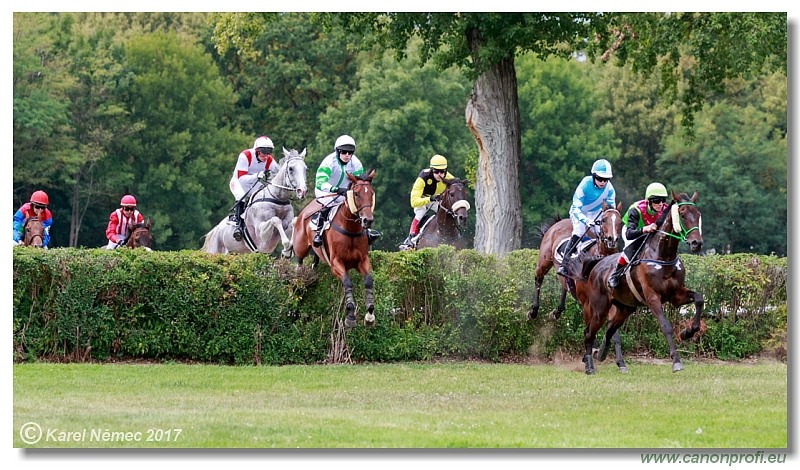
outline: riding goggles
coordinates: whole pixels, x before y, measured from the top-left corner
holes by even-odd
[[[351,155],[355,152],[353,150],[339,149],[339,153],[340,155],[343,154]]]
[[[42,210],[47,208],[47,206],[46,205],[36,204],[38,203],[33,203],[32,205],[33,209]]]
[[[652,197],[648,199],[650,203],[655,204],[662,204],[666,202],[667,198],[663,197]]]
[[[260,147],[256,149],[260,154],[271,155],[272,155],[274,149],[273,148],[265,147]]]
[[[446,170],[444,169],[434,169],[433,168],[432,173],[437,174],[445,174],[446,172]]]
[[[135,208],[133,207],[128,207],[124,206],[123,205],[122,210],[127,212],[130,211],[134,211]]]
[[[594,176],[595,180],[597,180],[599,182],[606,182],[610,180],[609,178],[605,178],[598,176]]]

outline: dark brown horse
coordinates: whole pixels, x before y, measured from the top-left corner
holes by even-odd
[[[315,232],[309,227],[310,217],[321,209],[323,205],[319,198],[312,201],[294,219],[292,247],[300,265],[310,251],[314,258],[313,266],[317,265],[320,258],[330,266],[332,274],[342,281],[345,294],[345,307],[346,311],[345,326],[351,329],[356,323],[353,284],[348,274],[349,269],[357,269],[363,278],[365,289],[365,300],[367,312],[364,319],[366,325],[371,326],[375,324],[374,310],[373,281],[368,251],[368,239],[366,230],[372,226],[375,198],[371,183],[376,171],[372,169],[369,173],[356,177],[349,173],[345,174],[351,182],[345,201],[330,219],[330,228],[323,232],[323,244],[319,247],[313,247],[311,242]]]
[[[558,269],[561,264],[562,254],[559,250],[571,236],[573,228],[570,219],[557,219],[545,225],[541,229],[542,236],[535,274],[535,291],[533,301],[528,313],[528,318],[533,319],[537,317],[539,309],[539,302],[541,287],[545,276],[551,268]],[[583,251],[596,256],[605,256],[618,252],[618,243],[621,236],[622,218],[620,213],[621,203],[614,207],[608,207],[603,201],[602,210],[595,220],[596,230],[587,230],[585,237],[590,239],[580,243],[578,253]],[[565,302],[567,290],[582,304],[582,299],[578,298],[572,281],[562,276],[557,276],[562,286],[558,307],[549,314],[552,320],[558,319],[565,309]]]
[[[126,247],[132,248],[136,248],[140,247],[145,248],[149,251],[151,249],[152,241],[150,232],[151,222],[149,219],[144,222],[133,225],[129,235],[125,244]]]
[[[464,241],[461,234],[466,227],[468,212],[471,206],[466,199],[467,195],[466,190],[467,180],[453,178],[443,180],[446,186],[438,209],[436,215],[423,225],[416,243],[416,248],[435,247],[441,244],[454,246],[458,250],[464,248]]]
[[[585,284],[586,294],[583,304],[584,320],[586,327],[584,340],[585,350],[584,360],[586,374],[595,374],[592,347],[598,331],[604,323],[608,324],[600,349],[598,361],[605,360],[609,347],[609,340],[639,306],[647,306],[658,321],[668,344],[673,362],[672,371],[676,372],[684,369],[674,343],[672,327],[664,315],[662,305],[667,302],[677,307],[694,302],[695,312],[691,326],[680,332],[682,340],[689,340],[699,330],[704,301],[703,295],[684,286],[686,270],[678,254],[679,242],[686,242],[693,253],[699,253],[703,244],[700,212],[695,204],[698,198],[696,191],[690,199],[685,193],[679,195],[673,192],[669,212],[658,231],[648,234],[639,254],[621,278],[619,286],[612,290],[607,285],[607,280],[616,267],[617,255],[585,260],[579,268],[583,273],[590,269],[588,280]]]
[[[24,224],[24,232],[23,245],[28,246],[39,247],[39,248],[43,247],[44,233],[44,228],[42,222],[36,217],[29,217]]]

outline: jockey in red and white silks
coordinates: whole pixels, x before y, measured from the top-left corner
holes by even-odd
[[[109,217],[109,222],[106,231],[106,236],[109,242],[105,249],[114,249],[124,244],[130,234],[134,225],[139,223],[143,223],[144,219],[142,215],[136,208],[136,199],[130,195],[124,195],[120,203],[121,207],[112,212]]]
[[[230,182],[230,189],[237,202],[241,200],[244,195],[257,183],[259,176],[264,177],[263,172],[268,171],[274,175],[279,169],[278,163],[273,159],[272,154],[274,147],[273,142],[267,136],[261,136],[256,139],[253,148],[243,150],[239,155]]]

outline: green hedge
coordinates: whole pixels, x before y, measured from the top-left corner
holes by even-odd
[[[372,252],[377,324],[374,328],[357,327],[341,337],[338,320],[343,313],[342,289],[325,264],[313,271],[307,263],[299,269],[291,262],[262,255],[209,255],[194,251],[150,252],[137,250],[63,249],[42,250],[15,246],[13,256],[14,353],[16,361],[53,360],[73,361],[135,359],[196,361],[227,364],[286,364],[323,362],[339,356],[333,353],[344,344],[346,356],[355,361],[410,361],[446,357],[497,360],[513,356],[551,357],[558,352],[577,355],[582,351],[583,324],[580,307],[569,297],[566,311],[556,323],[546,315],[557,304],[559,288],[553,271],[546,277],[541,296],[541,315],[531,322],[525,317],[532,298],[537,250],[517,250],[502,258],[448,247],[411,252]],[[787,259],[770,256],[740,255],[682,256],[687,268],[687,285],[705,295],[705,332],[699,339],[679,344],[682,354],[734,360],[767,351],[785,359],[787,308]],[[668,349],[656,321],[642,308],[622,328],[625,353],[647,353],[666,358]],[[360,319],[363,315],[363,284],[359,273],[352,273]],[[666,311],[674,326],[692,315],[667,307]]]

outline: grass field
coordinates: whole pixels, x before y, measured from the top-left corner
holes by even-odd
[[[580,362],[557,365],[461,363],[431,364],[379,364],[342,366],[234,367],[174,364],[19,364],[13,365],[13,447],[206,448],[617,448],[787,448],[787,365],[780,363],[740,364],[685,362],[686,370],[672,374],[669,364],[629,363],[631,374],[619,374],[613,362],[605,361],[594,376],[584,376]]]

